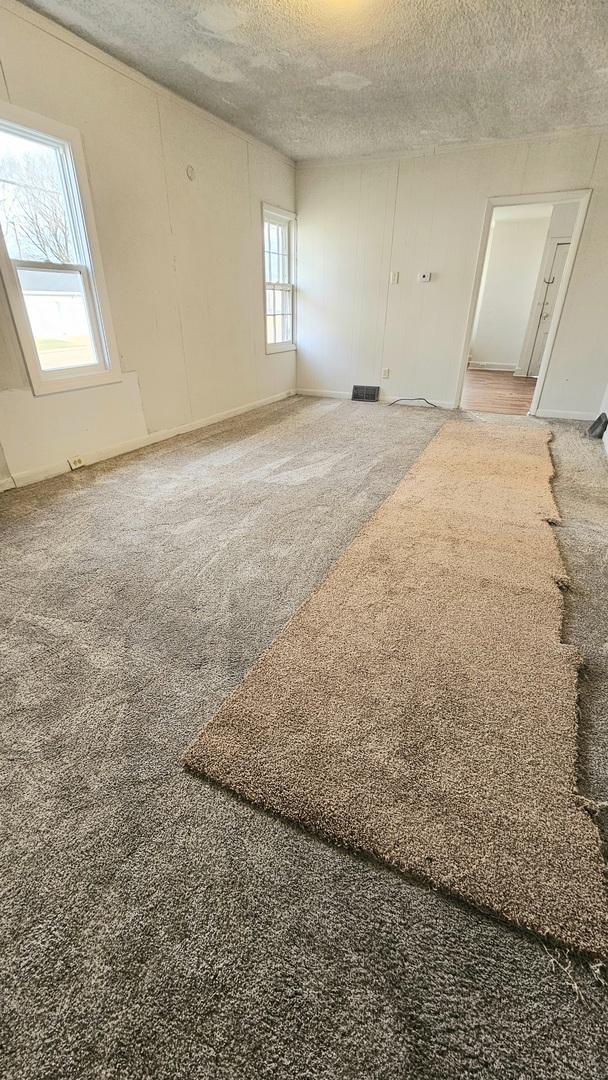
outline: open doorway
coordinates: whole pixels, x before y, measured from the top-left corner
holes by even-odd
[[[535,413],[546,373],[590,193],[577,191],[541,195],[489,200],[462,367],[460,407],[472,411],[517,414]]]

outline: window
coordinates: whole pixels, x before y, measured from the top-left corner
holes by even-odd
[[[93,270],[90,200],[83,168],[77,178],[75,152],[81,153],[78,134],[4,105],[0,106],[0,265],[34,392],[38,394],[87,386],[119,378],[112,373],[107,327],[102,319],[98,276]],[[25,117],[36,126],[18,122]],[[84,198],[89,210],[85,224]]]
[[[269,206],[263,205],[264,243],[265,301],[266,345],[267,352],[287,351],[295,349],[295,315],[294,292],[295,268],[295,215]]]

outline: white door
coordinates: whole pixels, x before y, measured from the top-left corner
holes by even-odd
[[[569,250],[569,242],[561,242],[556,245],[555,253],[548,276],[544,279],[545,283],[545,290],[541,306],[539,320],[527,372],[528,376],[537,377],[545,349],[554,311],[556,299],[563,274],[565,264]]]

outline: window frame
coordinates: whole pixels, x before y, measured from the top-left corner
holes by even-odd
[[[3,232],[0,228],[0,272],[5,288],[13,321],[34,396],[39,396],[119,382],[123,379],[111,317],[108,293],[104,275],[82,140],[80,131],[0,100],[0,128],[46,144],[59,143],[64,151],[59,158],[69,216],[75,233],[79,262],[72,263],[39,262],[35,260],[10,259]],[[18,267],[56,272],[62,271],[80,273],[97,364],[45,372],[41,366],[17,270]]]
[[[264,202],[262,202],[262,267],[263,289],[263,326],[266,355],[296,351],[296,308],[297,304],[296,267],[297,216],[295,212],[286,210]],[[291,294],[291,323],[292,333],[290,342],[269,343],[267,339],[267,287],[277,288],[277,283],[266,283],[265,235],[265,225],[267,220],[273,220],[277,223],[288,225],[288,247],[289,285],[282,287]]]

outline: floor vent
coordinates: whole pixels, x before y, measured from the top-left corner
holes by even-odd
[[[352,392],[352,400],[363,401],[378,401],[380,388],[376,386],[354,385]]]

